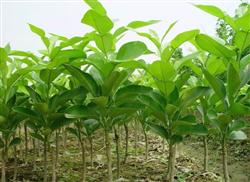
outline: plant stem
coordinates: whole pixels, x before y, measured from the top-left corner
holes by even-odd
[[[6,156],[5,151],[6,153],[5,146],[4,149],[2,151],[2,171],[1,178],[1,182],[6,182],[6,168],[5,170],[6,166]]]
[[[113,181],[112,172],[112,162],[111,153],[111,149],[110,138],[109,133],[107,129],[105,129],[105,138],[106,154],[107,158],[108,174],[108,182],[112,182]]]
[[[228,168],[227,161],[227,146],[225,137],[223,137],[222,142],[222,154],[223,164],[223,168],[224,178],[225,182],[229,182],[230,181],[229,178]]]
[[[27,126],[28,125],[24,124],[24,128],[25,138],[25,157],[27,161],[28,151],[28,131]]]
[[[148,137],[146,132],[144,128],[143,129],[145,141],[145,159],[147,162],[148,158]]]
[[[114,128],[115,135],[116,149],[117,163],[117,179],[121,178],[120,177],[120,150],[119,152],[120,148],[119,135],[118,136],[117,130],[118,129]]]
[[[127,124],[124,124],[125,134],[125,154],[123,163],[125,164],[127,160],[128,154],[128,136],[129,138],[128,133],[128,128]]]
[[[91,164],[91,168],[93,168],[93,140],[91,135],[89,138],[90,148],[90,152]]]
[[[46,182],[48,181],[47,176],[47,139],[48,141],[47,136],[45,136],[44,139],[44,177],[43,181]]]
[[[207,170],[208,172],[208,150],[207,137],[205,136],[203,137],[204,151],[204,165],[203,163],[204,167],[203,165],[204,169],[203,169],[205,173]]]
[[[176,158],[175,160],[176,154],[176,146],[174,143],[173,145],[171,141],[168,143],[170,143],[169,146],[169,157],[168,161],[169,159],[168,164],[168,177],[167,181],[170,182],[174,182],[175,170],[175,162]]]

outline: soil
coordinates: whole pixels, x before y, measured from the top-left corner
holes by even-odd
[[[168,150],[167,143],[164,147],[161,139],[148,131],[149,147],[149,153],[147,162],[145,159],[145,144],[143,135],[139,135],[132,132],[133,129],[130,129],[129,142],[129,155],[126,163],[121,163],[121,174],[119,179],[116,178],[116,159],[114,141],[112,145],[113,159],[113,173],[115,181],[155,182],[166,181],[167,162]],[[187,137],[183,144],[178,145],[177,149],[178,151],[176,169],[177,169],[177,173],[175,177],[176,182],[222,182],[221,150],[220,145],[211,138],[208,140],[209,148],[209,172],[202,172],[203,158],[203,148],[201,138],[195,137]],[[60,148],[58,172],[58,181],[63,182],[76,182],[80,180],[81,160],[81,154],[79,149],[79,145],[74,136],[68,135],[66,145],[67,146],[63,146],[63,140],[60,141]],[[250,182],[250,139],[243,141],[229,141],[229,160],[228,162],[230,177],[232,182]],[[94,137],[94,165],[91,169],[90,162],[90,154],[87,152],[87,181],[92,182],[98,182],[105,181],[107,172],[105,163],[106,161],[104,144],[101,130]],[[25,160],[23,155],[19,155],[17,162],[17,181],[42,181],[42,155],[33,158],[33,150],[29,150],[29,154]],[[9,159],[7,170],[7,174],[9,181],[13,181],[14,167],[14,159]],[[121,133],[121,161],[123,161],[125,148],[125,134]],[[53,169],[50,161],[49,169]],[[87,151],[89,151],[89,143],[87,146]],[[137,137],[137,145],[135,138]],[[30,149],[32,146],[30,143]]]

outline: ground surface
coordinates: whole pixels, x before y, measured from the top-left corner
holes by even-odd
[[[164,181],[167,168],[167,161],[168,149],[166,144],[165,149],[162,144],[162,140],[154,135],[149,133],[149,156],[146,162],[144,153],[145,145],[143,135],[137,137],[138,141],[136,145],[135,142],[136,135],[131,130],[129,141],[129,155],[126,164],[121,164],[121,177],[116,181],[130,181],[153,182]],[[176,181],[181,182],[217,182],[222,181],[221,175],[222,173],[220,151],[219,143],[215,143],[213,138],[209,140],[209,172],[205,173],[202,173],[203,149],[201,139],[192,137],[193,138],[188,137],[183,145],[178,146],[179,155],[178,155],[176,167],[177,170]],[[59,181],[72,182],[80,180],[80,154],[77,142],[74,137],[69,135],[65,147],[61,141],[60,149],[58,173]],[[231,182],[250,182],[250,139],[246,141],[236,142],[230,142],[229,167]],[[94,144],[94,148],[95,152],[94,157],[94,167],[90,168],[90,164],[88,161],[87,181],[94,182],[106,181],[106,169],[105,162],[106,162],[103,138],[101,136],[101,131],[95,135]],[[42,181],[42,156],[33,158],[31,153],[27,158],[28,162],[24,162],[22,159],[18,158],[17,181]],[[8,164],[7,174],[10,180],[12,179],[13,173],[13,160],[10,160]],[[115,148],[113,144],[113,166],[114,178],[116,173]],[[124,159],[124,136],[121,136],[122,141],[121,154],[121,161]],[[34,169],[34,159],[36,166]],[[89,162],[89,153],[87,157]]]

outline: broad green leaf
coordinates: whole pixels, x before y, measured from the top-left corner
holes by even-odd
[[[240,68],[242,69],[246,67],[246,66],[250,64],[250,54],[247,55],[240,60]]]
[[[104,15],[98,13],[93,10],[89,10],[83,17],[81,22],[92,27],[98,32],[101,34],[103,34],[107,33],[113,28],[113,24],[112,20],[110,20],[108,16]]]
[[[236,121],[238,120],[234,121],[231,123],[230,122],[229,129],[230,134],[232,131],[237,131],[242,129],[246,127],[247,126],[245,122],[243,121]]]
[[[68,118],[87,118],[93,116],[93,118],[95,113],[92,110],[85,106],[79,105],[75,105],[73,106],[72,106],[66,109],[65,112],[65,117]]]
[[[131,41],[133,42],[129,42],[121,46],[117,54],[117,55],[116,59],[121,60],[126,60],[133,59],[137,58],[142,55],[148,50],[146,45],[142,42],[138,41]]]
[[[147,26],[160,22],[160,20],[156,20],[142,21],[136,20],[138,21],[133,21],[128,24],[127,27],[135,29]]]
[[[111,72],[110,76],[104,81],[102,88],[102,94],[106,96],[111,95],[113,95],[121,85],[127,78],[128,76],[128,72],[124,70],[122,71],[115,71]]]
[[[13,112],[14,111],[18,113],[31,118],[31,119],[40,120],[42,119],[40,115],[35,111],[31,109],[25,107],[19,106],[17,106],[13,108]]]
[[[243,140],[247,139],[247,135],[242,131],[234,131],[230,134],[229,138],[235,140]]]
[[[83,120],[83,124],[86,130],[86,132],[88,135],[88,136],[92,135],[94,131],[95,131],[99,128],[100,124],[98,120],[92,119],[86,119],[88,120]]]
[[[242,104],[240,103],[232,103],[229,108],[229,112],[233,115],[237,116],[244,115],[250,115],[250,107]]]
[[[175,78],[176,74],[176,71],[172,65],[168,62],[160,61],[156,61],[154,62],[148,66],[148,72],[152,75],[159,90],[166,95],[169,95],[174,89],[175,84],[171,81]]]
[[[187,41],[189,41],[193,39],[199,32],[199,30],[191,30],[189,31],[183,32],[177,35],[170,43],[162,52],[161,57],[162,60],[169,61],[176,49],[180,46]]]
[[[233,28],[235,28],[235,24],[233,18],[224,13],[222,10],[215,6],[211,5],[194,5],[198,8],[214,16],[220,18],[218,19],[223,19],[225,21]]]
[[[86,58],[86,56],[85,52],[81,51],[83,50],[71,49],[67,49],[69,50],[62,50],[58,51],[58,52],[55,56],[51,55],[51,59],[67,59],[71,60],[79,58],[83,58],[82,59]]]
[[[123,27],[125,26],[123,26],[117,29],[114,33],[114,37],[117,37],[125,32],[130,29],[136,29],[151,25],[159,22],[159,20],[156,20],[142,21],[137,20],[135,21],[130,22],[127,26]]]
[[[98,0],[85,0],[83,1],[87,4],[94,10],[100,14],[105,15],[106,14],[106,10],[105,9],[102,5]]]
[[[91,98],[91,101],[99,106],[104,107],[106,107],[108,103],[109,99],[108,101],[108,97],[104,96],[101,96],[97,97]]]
[[[241,69],[240,76],[241,84],[240,82],[240,87],[242,87],[246,85],[250,80],[250,75],[249,77],[250,73],[250,64],[248,64],[248,65],[243,68],[245,69]]]
[[[231,57],[231,59],[235,56],[235,52],[232,50],[223,45],[210,37],[204,34],[200,34],[195,37],[196,42],[200,48],[208,52],[217,56],[224,57],[230,59]]]
[[[147,95],[140,95],[138,98],[139,101],[144,104],[153,111],[159,113],[157,112],[164,113],[164,111],[165,111],[163,106],[158,102],[157,102],[151,97]]]
[[[32,87],[28,86],[25,87],[28,92],[30,97],[31,97],[32,101],[36,103],[41,103],[42,102],[42,98],[41,97]]]
[[[97,34],[94,34],[94,40],[97,47],[105,54],[107,54],[111,49],[112,51],[113,45],[113,38],[112,34],[108,33],[106,33],[101,35]]]
[[[148,122],[147,125],[149,126],[150,130],[163,138],[167,140],[169,137],[169,135],[166,129],[162,126],[161,125],[150,122]]]
[[[246,14],[240,17],[235,20],[236,26],[238,30],[242,30],[249,33],[250,29],[250,13],[246,13]]]
[[[226,95],[226,89],[222,81],[219,79],[210,74],[207,70],[203,69],[203,72],[206,79],[209,83],[215,92],[219,97],[221,100],[222,98],[223,102]]]
[[[125,101],[132,98],[133,99],[138,96],[143,94],[147,94],[151,92],[152,92],[153,89],[150,87],[148,87],[140,85],[129,85],[124,87],[123,87],[118,90],[115,96],[115,99],[116,101],[125,100]]]
[[[229,63],[227,71],[227,92],[230,104],[232,101],[233,103],[233,99],[238,90],[239,90],[241,81],[240,78],[239,74],[238,73],[234,67],[233,64]]]
[[[134,70],[137,69],[142,69],[147,70],[147,66],[145,62],[142,60],[126,60],[128,61],[120,60],[116,60],[114,61],[119,64],[116,65],[116,67],[129,68]]]
[[[83,87],[84,87],[94,96],[98,95],[98,86],[96,82],[90,74],[84,72],[78,68],[67,64],[64,64],[64,67],[69,71],[72,76],[76,78]]]
[[[185,90],[181,97],[181,106],[184,107],[188,106],[195,103],[196,100],[203,96],[207,94],[210,89],[208,87],[199,86]]]
[[[193,125],[189,124],[185,124],[182,122],[181,122],[178,124],[176,123],[174,128],[173,130],[175,134],[180,135],[201,135],[203,136],[208,134],[208,130],[207,129],[204,125],[200,124]],[[175,121],[177,122],[179,121]]]
[[[244,30],[240,30],[236,32],[234,37],[233,41],[240,50],[242,53],[249,45],[250,47],[250,32],[242,31]]]
[[[30,24],[29,23],[30,30],[34,33],[40,36],[40,37],[44,37],[45,35],[45,31],[42,29],[34,25]]]
[[[42,69],[40,72],[40,77],[45,83],[46,84],[48,85],[52,83],[61,73],[59,70],[53,69]]]
[[[44,30],[38,27],[31,24],[29,24],[30,29],[31,31],[39,36],[47,48],[49,48],[50,44],[50,42],[48,38],[47,38],[45,33]]]
[[[160,40],[158,40],[150,34],[148,33],[142,32],[138,32],[137,34],[148,39],[149,40],[155,45],[158,50],[162,49],[161,48],[161,45],[159,41]]]
[[[206,67],[209,72],[213,75],[219,75],[223,73],[227,70],[227,68],[224,62],[224,60],[214,55],[210,55],[207,60],[206,63]]]

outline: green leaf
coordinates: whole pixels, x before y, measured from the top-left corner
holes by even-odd
[[[77,67],[66,64],[64,64],[64,67],[69,71],[72,76],[76,78],[83,87],[84,87],[94,96],[98,95],[98,86],[96,82],[90,74],[84,72],[78,68]]]
[[[226,89],[222,81],[219,79],[210,74],[207,70],[203,69],[203,73],[204,73],[206,79],[209,83],[215,92],[219,97],[221,100],[222,98],[223,102],[226,95]]]
[[[237,131],[242,129],[246,127],[247,126],[245,122],[243,121],[236,121],[238,120],[231,122],[229,126],[229,133],[231,133],[233,131]]]
[[[148,50],[146,45],[142,42],[138,41],[131,41],[133,42],[129,42],[123,45],[122,46],[119,50],[117,54],[117,57],[115,57],[119,60],[124,60],[133,59],[137,58],[142,55]]]
[[[127,27],[135,29],[147,26],[160,22],[160,20],[154,20],[144,21],[140,21],[136,20],[138,21],[133,21],[128,24]]]
[[[135,20],[137,21],[133,21],[129,23],[126,27],[123,26],[119,28],[114,32],[114,36],[117,37],[125,32],[130,29],[136,29],[151,25],[157,23],[161,21],[157,20],[153,20],[145,21],[141,21]]]
[[[104,82],[102,88],[102,94],[107,96],[110,95],[114,94],[124,81],[128,78],[129,74],[126,70],[121,70],[123,71],[113,71],[110,75]]]
[[[171,23],[168,28],[165,32],[161,40],[162,43],[169,32],[170,32],[177,22],[176,20],[175,22]]]
[[[229,138],[235,140],[243,140],[247,139],[247,135],[242,131],[234,131],[230,134]]]
[[[81,21],[81,22],[94,28],[95,30],[101,34],[103,34],[107,33],[113,28],[113,24],[112,20],[110,20],[108,16],[104,15],[98,13],[93,10],[89,10],[84,16]]]
[[[38,103],[42,102],[41,96],[31,87],[29,86],[27,86],[25,87],[29,94],[33,102]]]
[[[250,13],[246,13],[246,14],[236,19],[235,22],[238,30],[242,30],[249,33],[250,29],[250,20],[249,22],[250,18]]]
[[[242,53],[250,44],[250,32],[242,31],[244,30],[240,30],[236,32],[234,36],[234,39],[233,40],[235,44],[240,50]]]
[[[193,125],[188,123],[178,121],[177,120],[173,129],[173,132],[178,135],[190,135],[188,134],[195,135],[203,135],[201,136],[207,135],[208,131],[206,127],[204,125],[200,124]]]
[[[240,68],[242,69],[246,67],[246,66],[250,64],[250,54],[247,55],[240,60]]]
[[[217,41],[207,35],[203,34],[198,34],[195,39],[197,44],[199,45],[199,47],[208,52],[217,56],[228,58],[235,56],[235,52],[232,50],[228,48],[224,45]]]
[[[44,35],[46,35],[43,29],[40,28],[31,24],[29,24],[30,29],[31,31],[39,36],[47,48],[49,48],[50,44],[50,43],[49,39]]]
[[[250,107],[247,106],[240,103],[232,103],[229,108],[230,113],[237,116],[244,115],[250,115]]]
[[[54,60],[61,59],[71,59],[69,60],[81,58],[83,59],[87,57],[86,56],[85,52],[81,51],[83,50],[71,49],[67,49],[69,50],[61,50],[53,57],[53,55],[49,55],[52,56],[51,58],[56,59]]]
[[[122,100],[126,100],[125,101],[132,98],[132,99],[140,95],[145,94],[149,94],[147,93],[152,92],[152,88],[150,87],[148,87],[140,85],[130,85],[123,87],[119,89],[116,93],[115,98],[116,101]]]
[[[92,110],[85,106],[79,105],[75,105],[73,106],[72,106],[66,109],[65,112],[65,117],[68,118],[87,118],[91,116],[95,116],[94,114],[96,113],[92,111]]]
[[[189,31],[183,32],[177,35],[170,43],[162,52],[161,57],[161,59],[165,61],[169,61],[176,49],[184,43],[184,42],[192,40],[199,32],[199,30],[191,30]]]
[[[152,132],[153,132],[158,135],[167,140],[169,137],[169,135],[166,129],[162,126],[151,122],[147,122],[147,124]]]
[[[9,144],[9,147],[15,146],[21,143],[22,140],[20,139],[22,138],[16,137],[14,138],[13,138]]]
[[[198,86],[193,88],[187,89],[185,90],[181,97],[182,101],[181,99],[181,106],[184,107],[194,104],[196,100],[203,96],[207,94],[210,89],[208,87]]]
[[[42,69],[40,72],[40,78],[48,85],[52,83],[52,81],[53,81],[57,78],[59,74],[60,74],[62,73],[58,70],[54,69]]]
[[[215,6],[211,5],[194,5],[198,8],[214,16],[220,18],[218,19],[223,19],[225,21],[233,28],[235,28],[235,24],[233,18],[224,13],[222,10]]]
[[[84,126],[89,137],[91,135],[99,128],[100,124],[98,120],[92,119],[86,119],[88,120],[84,120],[83,123]]]
[[[154,79],[157,86],[160,91],[166,95],[169,95],[174,89],[174,83],[172,82],[176,75],[176,71],[172,65],[168,62],[162,61],[154,61],[153,63],[148,66],[148,70],[147,71],[151,74]]]
[[[100,97],[95,97],[91,99],[91,101],[99,106],[104,107],[106,107],[108,103],[109,99],[108,101],[108,97],[102,96],[98,96]]]
[[[250,81],[250,76],[249,78],[250,72],[250,64],[249,64],[246,66],[242,69],[241,68],[240,77],[241,83],[240,84],[240,88],[244,86]]]
[[[23,115],[32,118],[30,119],[41,120],[41,116],[35,111],[25,107],[17,106],[13,108],[13,112],[14,111]]]
[[[34,33],[40,36],[40,37],[44,37],[45,35],[45,31],[42,29],[34,25],[30,24],[29,23],[30,30]]]
[[[221,44],[210,37],[204,34],[200,34],[195,37],[196,42],[200,48],[208,52],[217,56],[228,58],[228,59],[233,57],[235,56],[235,52],[232,50]]]
[[[97,34],[94,34],[94,40],[97,47],[105,54],[107,54],[111,49],[112,51],[113,45],[113,38],[112,34],[108,33],[106,33],[101,35]]]
[[[7,53],[4,48],[0,48],[0,71],[2,78],[6,78],[8,73],[8,69],[7,64],[8,57]],[[7,83],[2,83],[5,84]]]
[[[148,39],[149,40],[155,45],[158,50],[162,49],[161,48],[161,45],[158,39],[151,35],[151,34],[143,32],[137,32],[137,34]]]
[[[240,78],[239,74],[238,73],[234,67],[233,64],[229,63],[227,71],[227,91],[230,104],[232,101],[233,103],[233,99],[238,90],[239,90],[241,81]]]
[[[87,4],[94,10],[100,14],[105,15],[106,14],[106,10],[105,9],[102,5],[98,0],[85,0],[83,1]]]

